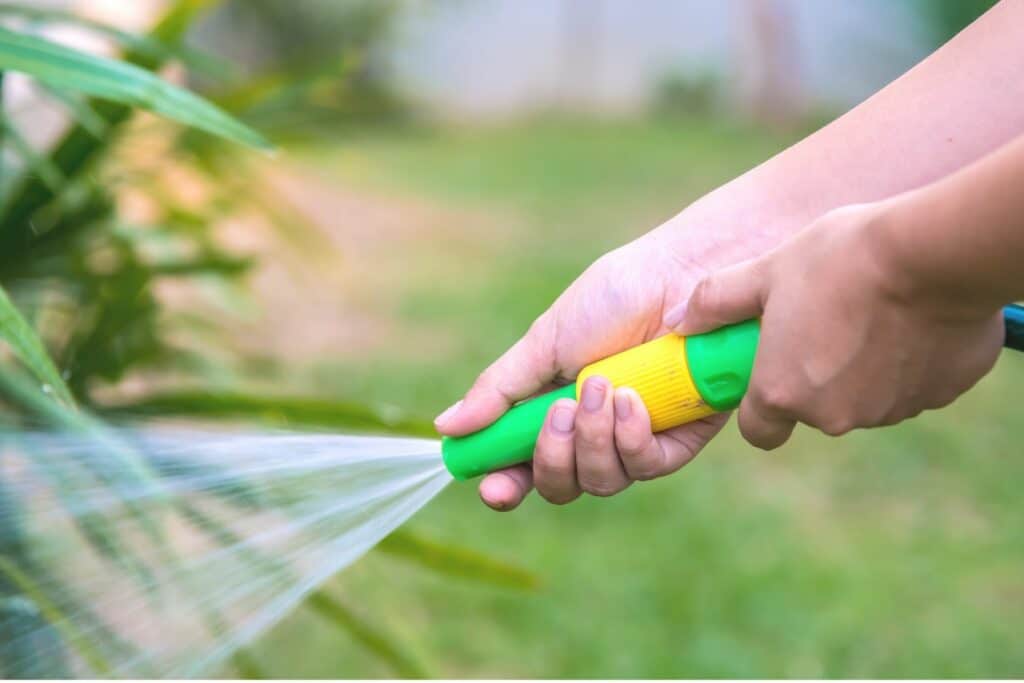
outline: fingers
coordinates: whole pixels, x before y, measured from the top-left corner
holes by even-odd
[[[666,453],[651,431],[650,417],[639,395],[632,388],[617,388],[614,393],[615,442],[619,457],[627,475],[634,480],[648,480],[666,474]]]
[[[573,501],[584,492],[599,496],[609,496],[626,489],[633,480],[647,480],[671,473],[693,458],[699,450],[721,427],[725,416],[682,427],[656,437],[651,431],[650,417],[639,395],[631,388],[614,389],[605,377],[588,378],[582,389],[580,404],[570,399],[561,399],[552,405],[537,439],[532,466],[520,465],[493,473],[484,478],[479,487],[480,498],[491,508],[501,511],[512,510],[522,502],[534,485],[545,500],[558,505]]]
[[[552,353],[553,345],[547,342],[549,327],[543,315],[531,328],[529,332],[481,374],[464,398],[442,413],[435,421],[435,426],[441,434],[459,436],[477,431],[492,423],[518,401],[528,397],[546,385],[557,373]]]
[[[705,418],[664,431],[654,436],[665,452],[665,461],[663,473],[668,474],[674,472],[694,459],[708,442],[718,434],[727,422],[729,418],[730,413],[716,413]]]
[[[744,397],[739,408],[738,423],[741,434],[748,442],[757,447],[766,450],[772,450],[782,445],[789,439],[797,422],[783,413],[772,409],[759,399],[757,393],[751,392]]]
[[[720,430],[728,416],[717,416],[675,429],[657,436],[652,433],[649,414],[637,392],[629,387],[614,389],[605,377],[593,376],[584,384],[579,405],[568,399],[562,399],[553,405],[538,439],[533,464],[534,483],[539,493],[549,502],[563,504],[574,500],[584,492],[599,496],[609,496],[624,490],[634,481],[648,480],[671,473],[693,459],[706,442]]]
[[[664,320],[665,325],[680,334],[689,335],[707,332],[723,326],[761,316],[764,310],[768,287],[767,269],[769,261],[763,258],[746,261],[720,270],[704,278],[695,288],[688,301],[669,311]],[[738,422],[741,433],[748,442],[757,447],[768,450],[777,448],[787,441],[795,427],[795,421],[787,412],[774,409],[770,403],[760,399],[757,367],[755,367],[750,390],[740,405]]]
[[[631,389],[613,390],[608,380],[602,377],[591,377],[584,385],[579,406],[569,399],[558,400],[552,407],[537,442],[534,457],[534,479],[538,492],[549,502],[563,504],[576,499],[583,491],[598,496],[613,495],[628,487],[633,479],[656,477],[663,457],[650,429],[650,419],[638,395]],[[623,457],[642,475],[635,477],[626,471]],[[619,398],[617,409],[615,399],[618,394],[630,399],[628,408]]]
[[[486,476],[482,481],[479,488],[479,494],[482,501],[491,508],[500,511],[509,511],[516,508],[528,494],[533,487],[533,474],[532,467],[528,464],[515,466],[494,472]]]
[[[688,300],[665,314],[664,325],[682,335],[696,334],[713,330],[728,324],[758,317],[763,310],[765,285],[764,262],[760,260],[750,260],[720,270],[704,278],[696,287]]]
[[[617,452],[614,433],[615,423],[612,386],[606,378],[592,375],[585,381],[581,391],[575,424],[576,468],[580,489],[597,496],[609,496],[624,490],[631,482],[624,469]]]
[[[570,399],[560,399],[553,404],[549,411],[536,443],[533,462],[533,474],[535,485],[540,495],[548,501],[555,504],[565,504],[579,497],[581,490],[577,480],[575,449],[575,430],[574,426],[577,410],[576,402]]]

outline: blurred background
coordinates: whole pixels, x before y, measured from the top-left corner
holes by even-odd
[[[201,93],[273,139],[279,150],[269,158],[145,116],[93,135],[103,148],[84,171],[60,155],[56,170],[24,150],[52,150],[90,116],[79,104],[11,74],[5,81],[4,108],[23,140],[6,146],[0,182],[16,220],[92,226],[0,260],[0,281],[34,321],[80,402],[110,419],[145,415],[429,434],[429,419],[453,401],[592,260],[664,221],[696,198],[781,150],[897,77],[985,10],[992,1],[628,0],[225,0],[221,2],[47,1],[47,16],[13,16],[14,24],[39,23],[50,38],[108,55],[142,48],[60,17],[63,12],[144,35],[178,6],[195,6],[176,33],[174,54],[145,58],[166,77]],[[1024,670],[1019,634],[1024,603],[1024,508],[1019,499],[1019,406],[1013,401],[1024,363],[1007,355],[984,381],[953,407],[896,427],[832,439],[801,429],[787,447],[769,456],[745,446],[732,425],[680,475],[635,486],[613,499],[586,498],[561,509],[534,497],[512,515],[485,510],[471,484],[454,485],[411,522],[408,532],[463,545],[535,577],[503,586],[394,561],[393,553],[373,553],[333,581],[328,590],[348,607],[349,628],[332,628],[320,611],[302,607],[248,650],[262,673],[274,677],[872,677],[1019,676]],[[88,189],[73,214],[37,200],[62,179],[81,176]],[[25,168],[45,186],[34,195],[18,184]]]

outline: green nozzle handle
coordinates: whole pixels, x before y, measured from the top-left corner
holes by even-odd
[[[569,385],[518,404],[491,425],[468,436],[442,438],[442,452],[445,465],[455,479],[464,480],[532,459],[536,441],[551,405],[560,398],[577,398],[577,387],[591,375],[603,375],[615,386],[629,386],[636,390],[650,413],[654,431],[660,431],[705,417],[716,412],[732,409],[739,403],[748,385],[759,336],[759,321],[752,320],[687,338],[669,334],[590,365],[582,370],[575,385]]]

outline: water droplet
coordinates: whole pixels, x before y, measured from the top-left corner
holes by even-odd
[[[50,394],[51,394],[53,390],[50,384],[43,384],[41,388],[42,388],[43,393]]]

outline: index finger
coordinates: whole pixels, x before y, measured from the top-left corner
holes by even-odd
[[[445,412],[434,424],[443,435],[460,436],[477,431],[491,424],[517,402],[530,396],[549,383],[558,374],[551,344],[545,342],[547,325],[539,321],[531,327],[530,331],[482,373],[458,406]]]

